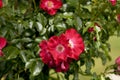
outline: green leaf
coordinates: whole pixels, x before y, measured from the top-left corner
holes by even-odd
[[[33,40],[30,38],[22,38],[21,41],[24,42],[31,42]]]
[[[82,27],[82,22],[79,16],[76,16],[74,17],[75,19],[74,23],[76,28],[78,29],[76,30],[80,30]]]
[[[27,63],[31,58],[35,58],[35,56],[33,52],[34,51],[26,50],[21,50],[20,52],[20,56],[23,62]]]
[[[71,6],[75,7],[78,6],[79,2],[79,0],[67,0],[67,3]]]
[[[44,28],[47,23],[47,20],[45,16],[44,15],[39,13],[37,16],[37,20],[43,25]]]
[[[40,22],[36,22],[37,26],[38,27],[36,27],[39,32],[41,32],[43,29],[43,27],[41,23]]]
[[[90,12],[92,11],[92,5],[86,5],[82,7],[86,9]]]
[[[42,70],[42,69],[44,65],[40,60],[41,59],[30,59],[27,63],[26,61],[25,67],[30,70],[30,71],[32,75],[32,76],[36,76],[39,75]]]
[[[71,12],[67,12],[63,13],[62,17],[66,19],[71,18],[73,17],[73,13]]]
[[[9,46],[5,48],[4,51],[5,57],[8,59],[12,59],[17,57],[20,52],[19,53],[19,49],[13,46]]]
[[[23,62],[27,62],[27,57],[25,55],[24,51],[21,51],[20,53],[21,59],[22,57]]]

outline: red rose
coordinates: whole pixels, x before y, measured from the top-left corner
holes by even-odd
[[[62,3],[61,0],[41,0],[40,3],[40,8],[44,10],[49,14],[51,15],[55,15],[58,9],[62,7]]]
[[[5,38],[1,37],[0,38],[0,56],[3,56],[3,54],[2,50],[6,45],[7,42]]]
[[[84,51],[84,43],[82,37],[80,35],[75,29],[71,28],[71,29],[66,30],[65,35],[67,38],[69,42],[69,44],[68,44],[71,49],[71,54],[72,52],[71,56],[68,57],[75,59],[76,60],[77,60],[82,52]]]
[[[116,64],[120,66],[120,56],[115,60]]]
[[[2,0],[0,0],[0,8],[2,8],[3,4]]]
[[[53,57],[53,59],[54,59],[56,64],[57,64],[62,61],[66,61],[68,56],[69,54],[70,56],[70,48],[68,46],[68,41],[64,35],[60,35],[59,37],[57,36],[53,36],[49,39],[48,43],[48,47],[50,52]]]
[[[50,67],[54,67],[55,63],[54,65],[54,61],[53,58],[48,49],[47,42],[48,41],[43,40],[39,45],[41,49],[41,50],[39,54],[42,59],[42,61]]]
[[[117,0],[109,0],[109,2],[113,5],[111,6],[115,6],[117,2]]]
[[[118,22],[119,24],[120,22],[120,14],[118,14],[116,18]]]
[[[57,72],[66,72],[69,68],[69,66],[72,60],[78,60],[78,59],[80,55],[84,50],[84,43],[81,36],[80,35],[75,29],[67,29],[65,33],[60,35],[61,36],[52,36],[48,41],[44,40],[39,44],[39,45],[41,49],[40,54],[39,54],[43,62],[49,66],[50,67],[54,68],[56,71]]]

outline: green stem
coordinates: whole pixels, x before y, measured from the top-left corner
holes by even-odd
[[[36,4],[35,0],[33,0],[34,7],[35,9],[35,13],[37,10]]]

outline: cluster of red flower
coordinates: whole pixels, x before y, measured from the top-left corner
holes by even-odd
[[[62,7],[62,1],[60,0],[41,0],[40,2],[40,6],[39,7],[44,10],[49,14],[51,15],[55,15],[58,9]]]
[[[82,37],[80,35],[75,29],[71,28],[72,29],[65,30],[67,31],[59,36],[52,36],[48,41],[44,40],[42,42],[41,41],[39,45],[41,49],[40,54],[39,54],[43,62],[49,66],[51,68],[56,68],[54,69],[58,72],[64,72],[68,70],[69,69],[69,65],[72,60],[78,60],[80,55],[84,50],[84,43]]]
[[[3,56],[3,54],[2,50],[5,46],[7,42],[5,38],[1,37],[0,38],[0,56]]]

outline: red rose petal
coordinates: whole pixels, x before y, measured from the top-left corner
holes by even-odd
[[[66,30],[65,35],[69,41],[70,49],[71,47],[72,56],[69,56],[69,57],[74,59],[77,60],[78,59],[80,54],[84,51],[84,43],[82,38],[78,32],[74,29],[73,28],[71,29]]]
[[[1,37],[0,38],[0,49],[4,48],[7,42],[5,38]]]
[[[47,42],[46,40],[43,40],[39,45],[41,49],[40,53],[39,54],[39,55],[44,63],[48,65],[50,67],[54,67],[55,66],[53,58],[50,53],[48,49]]]

